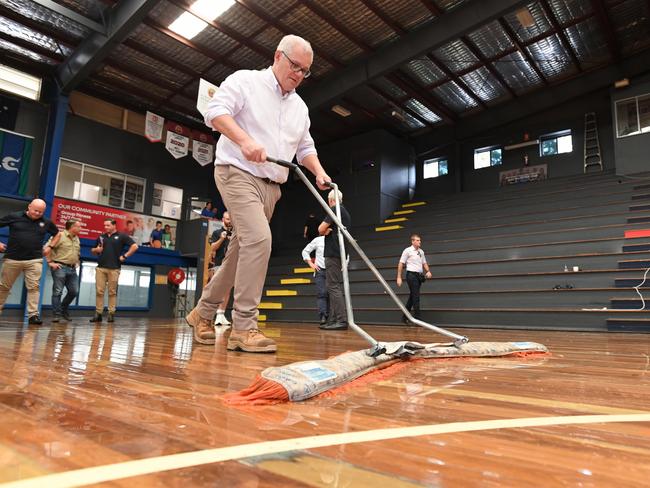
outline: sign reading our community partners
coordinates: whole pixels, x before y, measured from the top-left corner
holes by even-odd
[[[159,217],[134,213],[126,210],[112,208],[85,202],[54,197],[51,219],[60,229],[65,228],[65,222],[72,218],[80,220],[82,228],[80,238],[95,239],[104,232],[103,225],[105,219],[115,219],[118,232],[124,232],[131,236],[138,245],[147,244],[150,240],[151,233],[155,228],[156,221],[161,221],[164,226],[169,225],[170,231],[168,240],[163,236],[164,243],[163,247],[173,250],[176,239],[176,221]]]

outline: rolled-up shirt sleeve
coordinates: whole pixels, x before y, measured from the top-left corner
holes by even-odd
[[[305,129],[301,140],[297,148],[296,155],[297,161],[301,164],[303,159],[307,156],[311,154],[317,154],[314,141],[309,131],[310,127],[310,120],[307,115],[305,125]]]
[[[245,103],[244,91],[245,73],[240,71],[234,73],[226,78],[208,104],[208,108],[204,118],[205,124],[209,127],[213,129],[212,120],[217,117],[223,115],[229,115],[234,116],[241,111]]]
[[[310,242],[310,243],[306,245],[302,252],[302,257],[305,261],[310,259],[310,255],[314,250],[317,246],[316,241],[317,237]]]
[[[403,251],[401,256],[399,262],[403,264],[406,264],[408,257],[408,253],[409,249],[408,248]]]

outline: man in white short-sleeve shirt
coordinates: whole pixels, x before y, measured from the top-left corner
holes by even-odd
[[[314,281],[317,291],[317,303],[319,314],[319,321],[321,325],[325,324],[328,318],[329,304],[329,297],[327,287],[324,252],[325,244],[325,236],[317,236],[310,243],[306,245],[301,254],[303,259],[314,271]],[[313,262],[310,255],[315,251],[315,259]]]
[[[281,193],[279,185],[287,180],[289,169],[266,161],[267,155],[290,161],[296,156],[299,163],[314,173],[319,189],[325,190],[330,179],[319,161],[309,129],[310,123],[307,106],[295,90],[309,74],[313,59],[313,52],[309,42],[297,36],[289,35],[281,40],[274,55],[273,66],[261,71],[243,70],[235,72],[224,81],[210,102],[205,117],[205,124],[221,133],[215,153],[215,182],[232,219],[234,229],[226,255],[221,266],[204,288],[198,304],[186,317],[188,324],[194,328],[194,339],[201,344],[214,344],[215,336],[211,321],[228,289],[234,285],[232,328],[227,345],[228,349],[249,352],[275,352],[277,347],[274,341],[263,334],[257,328],[258,306],[260,302],[271,250],[271,233],[269,222]]]
[[[397,285],[402,286],[402,272],[404,267],[406,267],[406,279],[410,294],[407,302],[405,306],[407,310],[412,311],[415,318],[420,319],[420,287],[425,278],[431,278],[432,276],[423,251],[421,248],[421,237],[417,234],[411,234],[411,245],[403,251],[398,264],[397,273]],[[406,323],[408,322],[406,316],[402,316],[402,320]]]

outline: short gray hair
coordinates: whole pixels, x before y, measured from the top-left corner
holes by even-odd
[[[331,190],[328,194],[328,201],[335,201],[336,195],[335,191],[336,192],[338,193],[338,197],[340,204],[343,200],[343,195],[341,191],[339,190]]]
[[[299,45],[304,48],[307,52],[311,54],[313,60],[313,50],[309,42],[303,38],[292,34],[290,34],[283,37],[280,41],[276,50],[279,51],[283,51],[288,54],[292,54],[295,47]]]

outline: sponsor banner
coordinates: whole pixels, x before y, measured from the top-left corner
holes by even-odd
[[[214,154],[214,146],[210,144],[206,144],[195,140],[193,142],[192,156],[201,166],[205,166],[213,162]]]
[[[150,245],[152,231],[155,229],[157,220],[163,223],[163,234],[160,248],[175,249],[177,221],[159,217],[134,213],[126,210],[112,208],[84,202],[55,197],[53,201],[53,206],[51,220],[61,229],[65,229],[65,222],[72,218],[80,219],[82,227],[80,238],[95,239],[104,232],[103,225],[105,219],[115,219],[118,232],[124,232],[131,236],[137,244],[146,246]]]
[[[501,171],[499,174],[500,187],[511,184],[525,183],[534,181],[538,181],[547,179],[548,172],[546,163],[541,165],[529,166],[511,170]]]
[[[189,138],[185,136],[178,134],[174,132],[168,131],[167,133],[166,142],[165,146],[168,152],[176,159],[184,157],[188,154],[189,150]]]
[[[208,104],[218,89],[217,85],[214,85],[206,80],[201,78],[199,86],[196,108],[204,118],[207,111]]]
[[[157,114],[148,111],[146,112],[145,127],[145,136],[150,142],[154,143],[162,141],[162,136],[163,130],[165,123],[165,119]]]
[[[32,151],[33,141],[32,137],[0,129],[0,193],[15,195],[25,195],[26,188]]]

